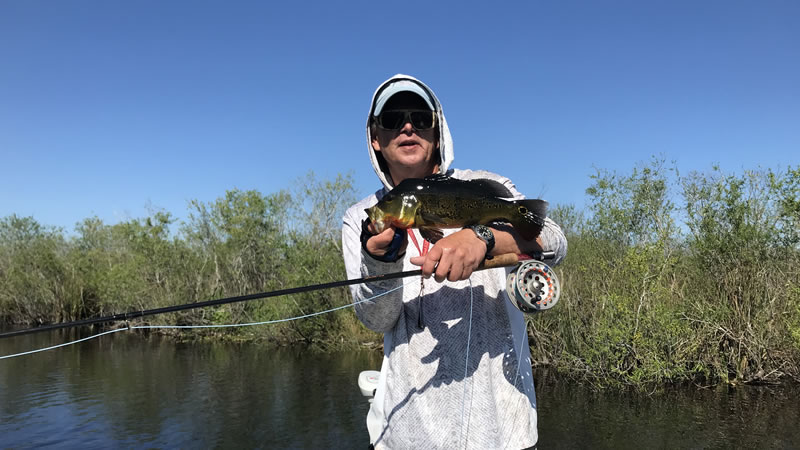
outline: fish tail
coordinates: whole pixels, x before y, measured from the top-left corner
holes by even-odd
[[[517,231],[524,239],[529,241],[537,238],[543,229],[547,212],[548,202],[540,199],[513,200],[514,210],[513,218],[510,222]]]

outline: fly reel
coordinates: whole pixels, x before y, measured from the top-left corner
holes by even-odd
[[[511,303],[524,313],[532,313],[552,308],[558,301],[560,294],[560,284],[555,271],[546,264],[537,260],[528,260],[523,262],[507,275],[507,293]]]

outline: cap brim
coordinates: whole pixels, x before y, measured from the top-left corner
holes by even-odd
[[[391,84],[382,90],[376,102],[375,107],[373,112],[373,116],[378,116],[389,99],[396,94],[402,92],[411,92],[420,96],[433,112],[435,109],[433,103],[428,93],[418,84],[408,80],[400,80]]]

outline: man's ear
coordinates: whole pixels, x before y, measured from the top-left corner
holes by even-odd
[[[371,120],[369,128],[371,141],[371,144],[374,151],[380,152],[380,146],[379,142],[377,138],[377,131],[378,131],[376,126],[374,120]]]

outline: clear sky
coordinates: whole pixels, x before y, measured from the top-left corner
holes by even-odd
[[[800,162],[800,1],[642,1],[408,2],[208,1],[0,0],[0,218],[14,213],[71,231],[77,221],[96,215],[108,223],[147,216],[147,204],[185,218],[188,200],[212,201],[234,187],[275,193],[311,170],[324,177],[352,172],[360,197],[380,186],[368,160],[364,126],[372,93],[379,83],[397,72],[416,76],[433,88],[442,102],[454,137],[455,167],[491,170],[510,177],[524,194],[583,207],[593,167],[625,171],[654,154],[676,162],[681,171],[708,170],[714,162],[731,171],[760,167],[783,168]]]

